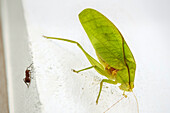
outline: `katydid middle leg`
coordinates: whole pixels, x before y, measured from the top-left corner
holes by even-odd
[[[91,66],[86,68],[85,68],[77,71],[73,69],[72,70],[73,72],[78,73],[82,71],[84,71],[95,67],[96,66]]]

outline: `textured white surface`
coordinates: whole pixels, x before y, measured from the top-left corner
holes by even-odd
[[[104,88],[98,105],[95,105],[95,101],[99,90],[99,84],[102,78],[99,74],[94,71],[93,69],[79,74],[72,73],[71,69],[81,69],[90,65],[85,57],[76,45],[75,45],[60,41],[51,41],[40,37],[43,35],[67,38],[80,42],[85,49],[93,56],[96,58],[94,52],[86,34],[80,24],[78,19],[78,15],[84,8],[93,8],[98,10],[110,19],[120,30],[132,51],[134,55],[137,65],[135,84],[134,91],[139,101],[140,113],[155,113],[170,112],[168,108],[170,101],[169,95],[170,91],[169,74],[170,61],[169,59],[170,55],[168,42],[170,41],[169,37],[170,21],[169,23],[170,16],[168,12],[168,1],[164,0],[160,1],[151,0],[149,1],[145,0],[141,1],[129,0],[111,0],[107,1],[101,0],[83,0],[79,1],[71,0],[35,0],[23,0],[28,31],[32,45],[33,58],[35,66],[37,86],[40,100],[42,104],[42,113],[94,113],[100,113],[104,111],[116,101],[121,98],[121,92],[115,86],[106,84]],[[125,99],[115,106],[109,111],[110,113],[114,111],[117,113],[136,113],[136,105],[133,96],[129,96],[129,99]]]
[[[2,21],[3,37],[5,52],[5,58],[7,75],[8,91],[9,103],[9,107],[10,113],[39,113],[41,112],[39,98],[38,93],[36,87],[36,83],[35,79],[32,79],[31,84],[31,88],[30,86],[29,90],[23,81],[24,76],[25,78],[25,71],[28,66],[32,63],[32,61],[29,48],[30,44],[28,40],[28,36],[27,32],[26,25],[23,13],[22,3],[21,0],[3,0],[1,1],[2,9]],[[34,76],[33,72],[31,75]]]

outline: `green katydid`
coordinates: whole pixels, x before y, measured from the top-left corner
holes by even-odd
[[[79,15],[79,19],[91,42],[96,52],[96,54],[99,60],[99,62],[96,60],[86,52],[78,42],[72,40],[60,38],[50,37],[44,36],[45,38],[50,39],[55,39],[65,41],[76,44],[83,52],[91,64],[92,66],[82,69],[78,71],[73,70],[73,71],[78,73],[79,72],[93,68],[100,74],[106,77],[107,77],[107,79],[103,79],[100,83],[100,89],[97,97],[96,104],[97,104],[101,93],[102,87],[104,82],[116,85],[117,83],[121,83],[120,84],[119,88],[125,92],[126,91],[131,93],[134,87],[134,80],[135,76],[136,64],[133,55],[119,30],[117,28],[112,22],[99,12],[93,9],[87,8],[82,11]],[[124,93],[122,94],[126,97]]]

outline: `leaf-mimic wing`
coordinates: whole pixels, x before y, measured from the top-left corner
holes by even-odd
[[[113,23],[103,15],[99,12],[93,9],[88,8],[88,9],[83,10],[79,15],[79,17],[80,21],[88,36],[96,52],[99,59],[99,61],[103,61],[107,64],[116,69],[123,70],[119,72],[118,73],[119,77],[117,78],[120,83],[128,83],[130,86],[130,82],[133,82],[134,80],[136,65],[134,58],[132,54],[123,37],[119,31]]]
[[[123,43],[122,37],[120,33],[113,23],[109,20],[103,15],[97,11],[93,9],[85,9],[79,14],[79,18],[81,23],[85,30],[94,48],[101,59],[111,66],[117,69],[123,68],[125,66],[124,62],[123,45],[122,47]]]

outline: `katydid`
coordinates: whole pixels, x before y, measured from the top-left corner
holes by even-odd
[[[72,40],[60,38],[51,37],[43,36],[48,39],[53,39],[65,41],[76,44],[83,52],[91,64],[92,66],[79,70],[78,71],[74,70],[73,71],[78,73],[79,72],[87,70],[93,68],[100,74],[106,77],[108,79],[103,79],[100,83],[100,87],[98,95],[96,100],[96,104],[97,104],[102,90],[103,82],[116,85],[118,83],[120,84],[119,88],[125,92],[132,92],[132,91],[134,87],[134,82],[136,66],[135,60],[129,48],[122,35],[115,25],[112,22],[99,12],[93,9],[87,8],[82,11],[79,15],[79,19],[91,42],[94,48],[99,61],[99,62],[96,60],[86,52],[78,42]],[[123,95],[126,97],[125,93]]]

